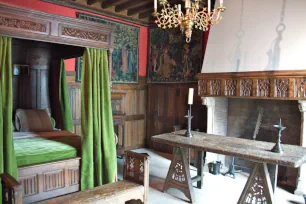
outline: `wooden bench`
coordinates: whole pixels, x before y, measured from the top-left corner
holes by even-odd
[[[97,187],[83,191],[39,202],[45,204],[55,204],[66,203],[64,204],[99,203],[103,204],[106,203],[118,204],[124,203],[131,200],[139,200],[146,204],[148,201],[149,179],[149,175],[148,156],[143,154],[128,151],[125,153],[124,174],[124,180],[117,182]],[[15,179],[8,175],[4,174],[5,175],[1,175],[2,181],[5,187],[7,196],[7,203],[22,204],[22,187]]]

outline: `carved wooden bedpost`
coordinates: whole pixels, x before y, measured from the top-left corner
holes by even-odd
[[[306,147],[306,100],[300,100],[298,101],[299,105],[299,109],[301,113],[301,125],[300,140],[300,144],[302,147]],[[301,195],[306,194],[306,164],[303,164],[299,169],[299,175],[297,181],[297,187],[295,191],[296,196],[297,195]]]
[[[109,78],[110,88],[112,88],[112,58],[113,48],[110,48],[108,51],[108,56],[109,70]]]

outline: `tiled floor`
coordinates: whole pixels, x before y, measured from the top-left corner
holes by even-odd
[[[247,179],[247,175],[241,173],[237,174],[237,178],[234,179],[220,175],[221,176],[215,176],[211,174],[207,173],[204,177],[204,186],[200,189],[194,188],[195,193],[195,197],[196,203],[207,204],[236,204],[242,191]],[[169,189],[168,193],[164,193],[161,191],[170,165],[170,160],[169,160],[150,150],[146,149],[138,149],[137,152],[147,152],[150,156],[149,167],[150,165],[150,179],[149,200],[149,204],[163,204],[182,203],[186,203],[187,200],[183,194],[179,191],[173,189]],[[304,200],[302,197],[296,196],[282,189],[277,188],[275,196],[276,200],[276,204],[304,204]],[[119,178],[122,178],[122,174],[123,160],[118,158],[118,164]],[[191,169],[191,174],[195,174],[197,173]]]

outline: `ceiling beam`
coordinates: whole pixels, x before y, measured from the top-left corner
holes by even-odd
[[[135,9],[129,9],[127,13],[128,16],[130,16],[134,15],[138,13],[142,13],[149,10],[153,9],[154,5],[153,6],[153,2],[149,2],[151,3],[148,3],[142,6],[134,8]]]
[[[133,9],[137,7],[142,6],[149,3],[150,2],[152,2],[152,0],[134,0],[133,3],[126,3],[118,5],[115,8],[115,12],[119,12],[130,9]]]
[[[106,9],[112,6],[120,4],[129,1],[127,0],[107,0],[103,2],[102,3],[101,7],[104,9]]]
[[[167,1],[171,4],[169,5],[177,4],[181,4],[183,9],[184,5],[185,7],[185,2],[182,0],[169,0]],[[204,0],[205,1],[200,1],[199,4],[200,8],[206,7],[207,5],[207,0],[206,1]],[[212,2],[213,4],[213,1]]]
[[[148,11],[140,13],[139,15],[139,19],[141,19],[146,18],[153,15],[154,9],[152,8],[151,7]]]
[[[96,3],[101,1],[99,0],[87,0],[87,5],[91,5]]]

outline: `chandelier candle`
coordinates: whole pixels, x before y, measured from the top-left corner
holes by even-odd
[[[223,7],[223,0],[220,0],[220,6],[212,10],[211,9],[211,0],[208,0],[208,4],[207,8],[200,8],[200,0],[185,0],[185,7],[186,13],[184,14],[181,9],[181,5],[180,4],[172,6],[169,4],[168,0],[154,0],[154,15],[156,19],[155,22],[159,28],[166,29],[177,28],[179,27],[182,33],[186,36],[186,41],[188,44],[191,40],[192,33],[194,28],[204,31],[206,31],[212,26],[219,23],[222,19],[221,13],[225,11],[225,7]],[[158,7],[157,3],[162,7],[159,13],[157,7]]]
[[[154,14],[158,13],[157,12],[157,0],[154,0]]]
[[[192,115],[191,117],[191,105],[193,104],[193,100],[194,90],[193,88],[189,88],[188,101],[189,108],[188,113],[189,114],[184,117],[187,118],[188,122],[188,125],[187,130],[185,134],[186,137],[192,137],[191,126],[191,121],[193,117]]]

